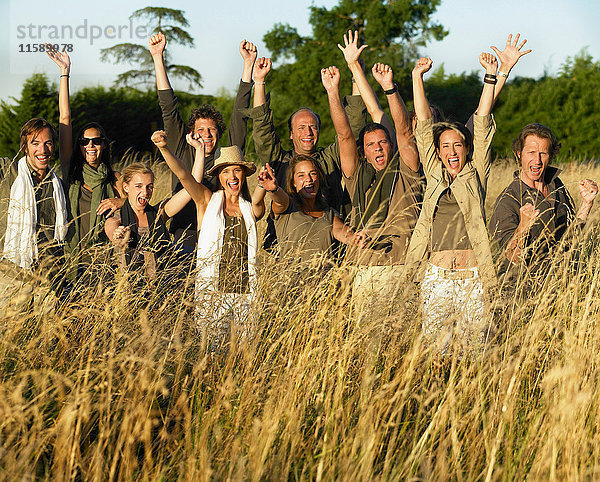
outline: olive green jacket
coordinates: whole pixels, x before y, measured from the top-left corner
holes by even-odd
[[[273,169],[279,185],[285,188],[287,169],[290,159],[294,156],[293,145],[291,150],[284,150],[274,125],[273,114],[270,105],[270,94],[267,94],[267,99],[265,103],[257,107],[246,109],[240,109],[241,113],[253,120],[253,137],[256,153],[262,165],[268,162]],[[343,220],[350,212],[351,202],[347,190],[344,188],[338,142],[333,143],[326,147],[318,147],[313,156],[323,169],[326,179],[326,185],[321,188],[329,206],[339,213]],[[360,96],[347,96],[344,100],[346,104],[346,110],[355,138],[366,123],[366,108]]]
[[[415,134],[420,158],[424,168],[427,184],[421,212],[407,251],[406,262],[407,275],[410,279],[414,278],[422,263],[428,256],[433,219],[437,205],[442,194],[450,187],[457,201],[464,218],[467,231],[478,265],[479,272],[484,286],[491,288],[498,284],[485,219],[485,200],[491,164],[491,144],[495,131],[495,123],[492,115],[482,116],[474,115],[474,146],[472,159],[467,162],[459,174],[452,180],[438,156],[434,145],[433,134],[433,120],[418,122]]]

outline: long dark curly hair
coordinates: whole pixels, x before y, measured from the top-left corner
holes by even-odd
[[[83,136],[84,132],[88,129],[94,128],[99,132],[102,139],[102,152],[100,158],[100,162],[106,166],[108,171],[108,182],[113,185],[116,183],[116,177],[113,169],[111,165],[111,144],[103,127],[99,124],[95,122],[89,122],[82,127],[74,139],[74,147],[71,162],[69,177],[71,181],[77,180],[78,181],[83,182],[83,166],[86,161],[85,160],[80,146],[79,141]]]

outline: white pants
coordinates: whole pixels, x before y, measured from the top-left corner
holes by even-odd
[[[251,309],[253,296],[249,294],[221,293],[214,291],[204,291],[196,290],[195,297],[195,321],[202,335],[206,340],[207,345],[211,351],[220,350],[231,340],[249,339],[252,332],[252,322]]]
[[[422,306],[423,319],[422,324],[423,334],[426,340],[434,344],[443,352],[447,351],[454,337],[467,351],[471,351],[484,343],[488,336],[488,326],[485,320],[485,313],[484,292],[477,268],[458,270],[448,270],[429,264],[421,286]]]

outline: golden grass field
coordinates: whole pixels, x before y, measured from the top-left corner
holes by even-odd
[[[228,353],[208,355],[191,318],[193,280],[141,290],[135,278],[110,282],[110,267],[100,266],[99,275],[70,302],[24,310],[18,303],[0,313],[0,477],[7,480],[49,479],[102,480],[288,480],[406,480],[579,480],[600,478],[600,299],[598,292],[600,257],[597,248],[598,207],[572,258],[551,260],[556,264],[543,287],[529,294],[498,320],[498,334],[482,352],[464,357],[456,351],[443,359],[421,343],[419,316],[398,313],[378,319],[351,312],[347,268],[336,269],[325,278],[303,273],[291,279],[266,257],[261,272],[261,298],[254,337],[234,341]],[[600,168],[572,163],[561,177],[578,203],[577,180],[582,177],[600,178]],[[496,164],[489,184],[488,217],[497,194],[510,182],[514,165]],[[154,202],[168,192],[164,166],[155,166],[159,179]],[[574,255],[582,261],[574,266]]]

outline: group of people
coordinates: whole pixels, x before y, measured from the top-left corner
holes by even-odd
[[[196,319],[207,335],[223,339],[231,329],[247,330],[256,293],[259,244],[257,222],[267,214],[263,248],[277,255],[287,270],[299,266],[321,273],[342,260],[352,266],[352,308],[362,320],[365,315],[380,317],[395,313],[399,291],[410,281],[420,281],[423,335],[444,350],[455,337],[471,348],[485,342],[492,330],[487,309],[499,282],[525,269],[540,273],[557,246],[570,238],[586,221],[598,191],[597,183],[586,178],[578,183],[582,201],[578,210],[551,161],[555,159],[561,146],[549,127],[534,123],[526,125],[512,145],[519,167],[510,185],[497,198],[490,221],[486,223],[485,203],[491,166],[491,146],[496,127],[491,111],[511,70],[525,51],[525,41],[509,35],[505,48],[478,56],[485,73],[480,101],[468,123],[445,122],[440,110],[427,101],[423,77],[433,66],[430,58],[420,58],[412,72],[414,113],[409,113],[397,89],[391,67],[377,62],[371,72],[387,99],[391,120],[383,110],[361,64],[358,33],[349,31],[339,46],[352,76],[353,95],[340,97],[340,70],[333,66],[321,69],[322,83],[326,91],[337,140],[327,147],[319,146],[320,116],[309,107],[301,107],[288,118],[290,150],[284,149],[275,129],[266,82],[272,60],[258,57],[256,46],[245,40],[240,43],[243,70],[229,126],[227,147],[218,147],[226,129],[222,115],[210,104],[192,110],[187,124],[181,119],[163,60],[167,37],[159,32],[149,39],[164,127],[151,137],[173,174],[173,196],[156,206],[151,204],[155,178],[151,169],[142,163],[129,164],[120,174],[111,167],[110,143],[102,126],[90,121],[73,139],[69,98],[70,56],[51,49],[48,54],[60,69],[59,104],[59,134],[46,119],[33,118],[21,128],[21,160],[4,158],[0,166],[0,246],[3,263],[28,271],[48,260],[70,256],[73,268],[64,276],[74,282],[88,274],[92,247],[111,243],[123,270],[141,270],[147,280],[155,279],[169,257],[184,266],[194,262]],[[248,119],[252,119],[252,134],[260,168],[244,159]],[[58,136],[61,177],[49,166]],[[246,180],[257,171],[258,184],[251,194]],[[265,199],[271,200],[268,215]]]

